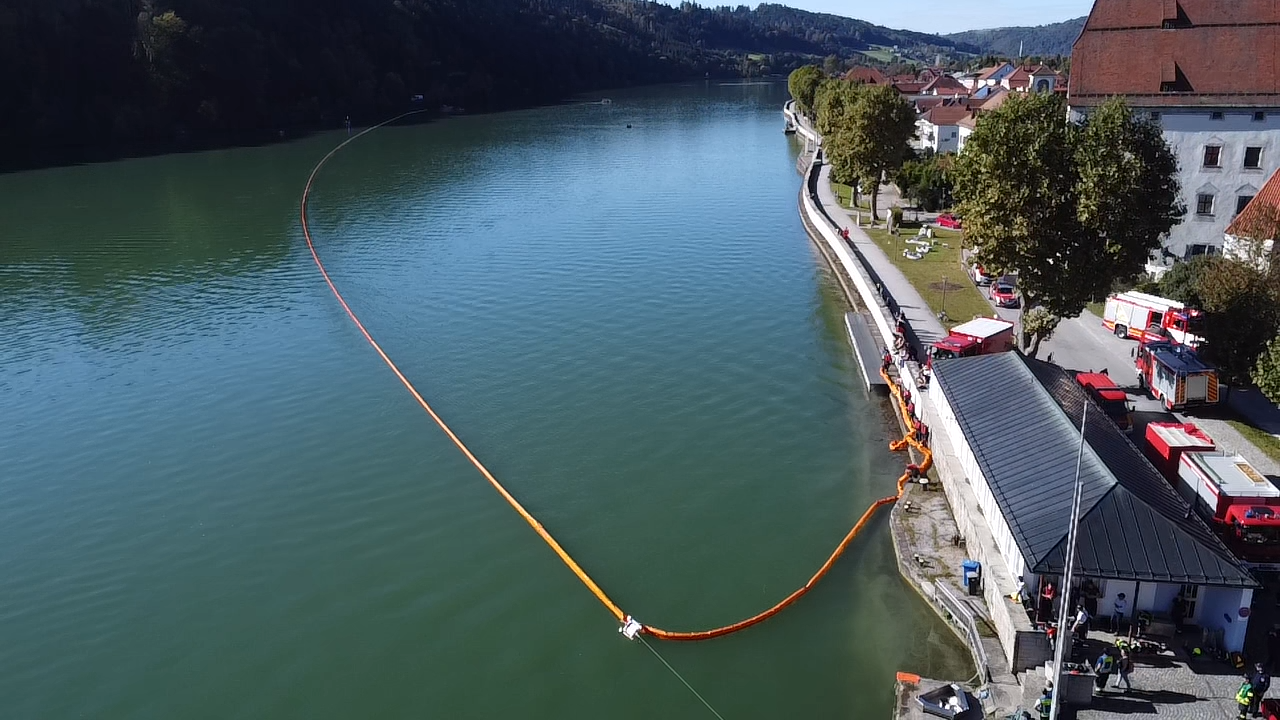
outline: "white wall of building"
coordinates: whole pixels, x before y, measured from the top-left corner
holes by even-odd
[[[1221,629],[1224,633],[1224,647],[1230,651],[1242,651],[1249,619],[1240,617],[1239,612],[1241,608],[1249,608],[1252,603],[1252,589],[1242,589],[1205,587],[1201,589],[1201,596],[1198,602],[1198,625],[1208,629]]]
[[[1236,215],[1239,198],[1255,195],[1280,165],[1280,108],[1245,107],[1241,108],[1145,108],[1135,105],[1135,112],[1158,122],[1178,162],[1182,201],[1188,210],[1183,222],[1173,228],[1165,242],[1165,249],[1181,260],[1196,255],[1222,252],[1226,227]],[[1244,168],[1246,150],[1250,147],[1262,147],[1258,168]],[[1204,167],[1205,148],[1212,145],[1221,147],[1217,167]],[[1213,196],[1212,206],[1209,213],[1198,213],[1198,199],[1201,194]],[[1071,111],[1072,118],[1079,120],[1088,108],[1076,108]],[[1262,113],[1261,120],[1255,120],[1255,113]],[[1163,264],[1168,265],[1171,261],[1165,257]]]
[[[1280,108],[1198,109],[1191,110],[1159,110],[1156,118],[1164,130],[1164,136],[1178,159],[1183,202],[1188,206],[1185,221],[1170,232],[1166,247],[1178,257],[1221,251],[1226,227],[1236,215],[1239,198],[1255,196],[1268,179],[1280,166]],[[1221,147],[1218,167],[1204,167],[1205,149],[1208,145]],[[1243,167],[1248,147],[1262,147],[1259,168]],[[1198,195],[1213,195],[1212,214],[1198,214]],[[1263,120],[1254,120],[1255,112],[1263,113]],[[1221,113],[1221,119],[1212,119],[1215,112]]]
[[[1025,577],[1026,564],[1019,548],[969,445],[943,392],[940,383],[935,380],[929,387],[929,399],[938,413],[944,435],[949,439],[953,450],[978,499],[979,506],[1005,563],[1014,578]]]
[[[973,129],[963,125],[958,126],[957,153],[962,152],[969,138],[973,134]]]

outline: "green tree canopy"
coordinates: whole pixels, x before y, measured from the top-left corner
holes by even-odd
[[[788,89],[798,108],[805,115],[813,116],[815,109],[815,96],[826,75],[815,65],[806,65],[793,71],[788,78]]]
[[[893,179],[904,197],[911,199],[922,209],[929,212],[936,212],[948,206],[953,192],[953,185],[950,175],[951,168],[954,162],[954,156],[931,154],[923,158],[906,160]]]
[[[851,182],[855,178],[866,188],[870,188],[872,216],[876,217],[875,209],[880,181],[885,175],[896,172],[910,154],[909,140],[915,133],[915,114],[912,108],[891,86],[856,86],[853,92],[854,102],[838,121],[833,121],[832,134],[824,134],[824,150],[838,182]]]
[[[858,102],[861,85],[838,79],[826,79],[821,82],[816,90],[814,103],[815,127],[824,137],[831,136],[850,125],[853,109]]]
[[[1139,276],[1151,252],[1160,246],[1161,238],[1186,212],[1179,203],[1175,158],[1157,129],[1135,118],[1120,99],[1107,102],[1082,124],[1069,122],[1063,100],[1054,94],[1017,94],[997,110],[983,115],[954,167],[955,197],[965,222],[966,239],[983,265],[1002,272],[1017,272],[1023,300],[1022,315],[1041,305],[1056,317],[1075,317],[1094,296],[1105,296],[1115,281]],[[1024,323],[1023,347],[1034,355],[1043,336],[1030,332]]]
[[[1221,374],[1230,382],[1247,382],[1252,368],[1269,341],[1275,337],[1280,326],[1280,303],[1265,273],[1248,263],[1226,258],[1215,258],[1200,274],[1196,290],[1201,300],[1205,315],[1203,324],[1206,340],[1205,357],[1218,367]]]
[[[1251,372],[1251,379],[1271,402],[1280,404],[1280,337],[1275,337],[1267,344],[1266,348],[1258,358]]]

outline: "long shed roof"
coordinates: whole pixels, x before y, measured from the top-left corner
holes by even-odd
[[[1068,371],[1011,352],[935,361],[934,375],[948,401],[1030,571],[1057,575],[1065,569],[1065,550],[1079,439],[1079,420],[1085,404],[1090,405],[1081,470],[1083,493],[1078,552],[1078,570],[1093,577],[1254,588],[1257,582],[1128,439],[1093,402]]]

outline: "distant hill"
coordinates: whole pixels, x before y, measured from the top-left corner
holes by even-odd
[[[897,59],[980,51],[964,42],[929,34],[890,29],[846,17],[802,11],[776,4],[711,8],[688,2],[676,6],[647,0],[0,0],[0,66],[6,71],[5,108],[0,114],[0,133],[7,141],[0,162],[37,163],[42,154],[55,151],[76,159],[94,149],[213,144],[307,128],[339,126],[348,117],[359,125],[411,108],[451,106],[480,111],[534,105],[597,89],[698,78],[785,74],[801,64],[881,53]]]
[[[1031,56],[1070,55],[1072,46],[1084,26],[1086,16],[1058,23],[1029,27],[1008,27],[974,30],[946,35],[947,39],[957,43],[980,46],[984,52],[1009,57],[1018,57],[1020,42],[1023,55]]]

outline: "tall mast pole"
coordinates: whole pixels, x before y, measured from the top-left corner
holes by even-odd
[[[1069,642],[1070,630],[1067,625],[1070,610],[1068,603],[1075,562],[1082,491],[1081,472],[1084,447],[1085,431],[1089,403],[1085,402],[1082,414],[1078,452],[1067,541],[1066,557],[1063,583],[1059,594],[1062,599],[1059,614],[1053,668],[1053,685],[1052,702],[1049,716],[1050,720],[1057,720],[1060,711],[1062,690],[1061,681],[1064,650]]]

